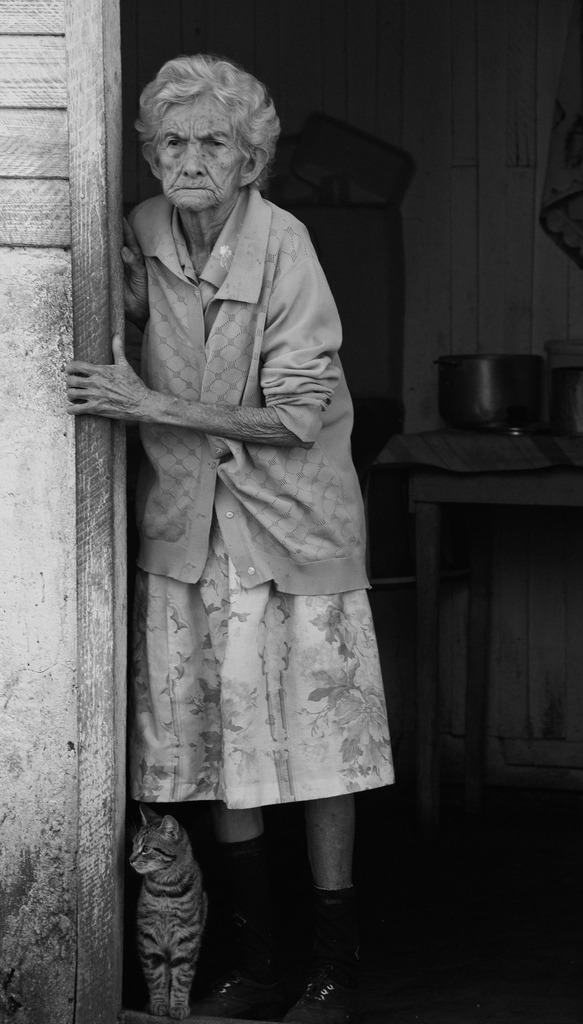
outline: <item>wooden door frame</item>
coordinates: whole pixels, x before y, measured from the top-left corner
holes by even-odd
[[[125,431],[123,426],[92,416],[77,419],[76,468],[78,679],[79,737],[77,966],[75,1024],[114,1024],[121,1010],[122,969],[127,615],[125,472]],[[95,362],[111,362],[111,333],[123,330],[121,147],[121,69],[119,0],[65,0],[65,33],[67,60],[74,346],[75,357]]]

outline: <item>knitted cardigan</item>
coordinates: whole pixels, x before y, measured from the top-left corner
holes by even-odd
[[[212,283],[216,290],[207,310],[202,306],[199,283],[185,274],[176,246],[177,213],[163,196],[145,201],[132,212],[132,223],[146,260],[149,283],[150,318],[143,337],[142,378],[154,390],[191,401],[274,408],[283,424],[311,447],[280,447],[207,436],[191,429],[154,424],[140,426],[145,456],[138,487],[139,566],[147,571],[195,583],[204,569],[213,514],[217,516],[231,558],[245,588],[272,580],[281,591],[306,595],[336,593],[368,586],[364,563],[365,537],[361,492],[350,454],[352,406],[338,356],[342,333],[337,310],[305,227],[289,213],[264,200],[253,188],[242,193],[237,236],[233,236],[233,214],[222,231],[201,278]],[[205,318],[210,308],[212,328],[205,332]]]

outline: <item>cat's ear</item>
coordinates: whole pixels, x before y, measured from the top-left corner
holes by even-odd
[[[144,825],[151,824],[154,822],[159,820],[159,816],[146,804],[140,803],[139,806],[141,818]]]
[[[178,838],[180,829],[180,825],[176,819],[170,815],[165,815],[162,820],[161,829],[164,833],[174,839]]]

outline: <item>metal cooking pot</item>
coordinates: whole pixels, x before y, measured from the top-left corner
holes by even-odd
[[[483,428],[500,429],[525,426],[538,422],[541,414],[543,360],[541,356],[531,355],[481,354],[462,354],[441,357],[436,360],[438,367],[438,400],[440,416],[451,426],[462,428]]]

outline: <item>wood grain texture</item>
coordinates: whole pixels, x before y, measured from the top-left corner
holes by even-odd
[[[66,67],[64,38],[60,36],[6,36],[0,36],[0,94],[3,107],[60,108],[66,106]]]
[[[583,631],[580,627],[583,607],[583,573],[581,569],[583,565],[583,513],[574,510],[565,513],[565,550],[567,554],[565,569],[565,584],[566,602],[565,613],[567,681],[566,708],[566,721],[567,739],[574,741],[583,741]]]
[[[417,792],[418,824],[427,835],[431,834],[437,826],[439,814],[439,740],[438,723],[439,689],[438,671],[439,661],[439,543],[441,512],[439,504],[419,503],[416,508],[417,627],[416,700]]]
[[[348,2],[346,12],[346,37],[348,41],[346,71],[348,96],[347,119],[349,123],[371,134],[375,133],[377,118],[378,66],[376,59],[378,36],[376,0],[362,0],[357,4]]]
[[[79,732],[80,737],[78,955],[76,1024],[112,1024],[121,1009],[124,817],[125,797],[126,581],[123,429],[103,419],[83,418],[77,421],[77,505]],[[123,328],[120,257],[121,231],[121,120],[119,17],[117,0],[67,0],[67,31],[72,221],[73,314],[76,356],[91,361],[110,362],[112,330]]]
[[[189,54],[208,52],[207,39],[207,32],[208,12],[206,3],[197,3],[181,2],[180,9],[180,16],[182,47],[182,52]],[[139,4],[139,0],[134,0],[135,3]]]
[[[139,161],[143,159],[139,142],[134,126],[134,122],[138,114],[139,106],[140,84],[138,76],[137,32],[138,20],[138,0],[125,0],[120,6],[120,26],[122,53],[122,153],[123,175],[123,195],[126,203],[134,203],[138,193],[137,182]]]
[[[468,677],[466,699],[465,784],[465,810],[470,813],[477,813],[481,808],[485,771],[486,727],[489,705],[489,694],[492,547],[493,523],[490,509],[473,508],[470,513],[471,557],[469,613],[468,626]]]
[[[493,597],[492,622],[491,671],[490,732],[501,737],[528,735],[528,608],[527,597],[529,580],[528,557],[528,532],[525,528],[523,509],[496,509],[496,526],[494,538]]]
[[[506,159],[508,167],[533,167],[536,162],[536,92],[537,32],[537,4],[529,0],[513,0],[507,6],[507,39],[508,53],[506,141]]]
[[[528,740],[518,739],[510,740],[505,740],[504,749],[507,762],[511,765],[541,767],[559,767],[583,769],[583,743],[569,743],[559,740],[548,740],[540,739]]]
[[[477,162],[477,25],[476,0],[450,0],[451,12],[451,112],[452,128],[451,151],[452,166],[474,166]]]
[[[521,352],[528,353],[532,347],[533,299],[533,266],[535,218],[535,176],[533,168],[526,166],[517,166],[506,169],[505,207],[505,263],[506,267],[503,324],[503,335],[497,350],[513,353]]]
[[[473,166],[452,166],[450,174],[451,204],[451,218],[450,222],[452,255],[451,274],[451,351],[470,353],[477,350],[478,338],[478,235],[477,169]]]
[[[266,85],[274,101],[278,115],[280,110],[281,88],[281,61],[279,28],[276,7],[271,0],[254,0],[253,7],[253,29],[255,40],[255,52],[253,66],[250,70]]]
[[[568,263],[568,307],[567,338],[571,340],[579,340],[583,339],[583,281],[581,270],[571,259]]]
[[[5,177],[68,178],[68,131],[66,110],[46,110],[0,109],[0,176]]]
[[[280,117],[286,126],[286,133],[295,133],[300,130],[308,114],[315,110],[322,110],[322,68],[319,29],[319,5],[308,0],[297,0],[292,4],[279,5],[280,54],[284,55],[279,76],[280,95],[279,99]]]
[[[504,325],[505,266],[505,224],[506,150],[505,132],[502,126],[506,124],[506,103],[507,3],[503,0],[492,0],[486,5],[478,3],[478,98],[479,110],[478,143],[479,177],[478,181],[479,249],[478,279],[479,287],[478,350],[498,352],[502,344]]]
[[[551,512],[539,510],[530,523],[529,569],[530,573],[528,596],[529,622],[529,681],[528,686],[530,729],[529,735],[546,739],[563,739],[566,733],[567,672],[566,655],[566,604],[567,600],[565,568],[568,555],[565,547],[564,512],[560,509]]]
[[[181,11],[180,0],[168,0],[164,7],[164,16],[160,18],[160,6],[158,0],[139,0],[138,8],[137,35],[135,42],[137,50],[137,82],[140,90],[153,79],[164,63],[180,54],[181,32]],[[138,142],[137,155],[138,195],[140,200],[160,194],[160,186],[140,152]],[[136,134],[132,129],[132,138]]]
[[[450,155],[451,151],[449,5],[428,5],[422,0],[410,0],[405,7],[405,42],[407,57],[405,62],[403,144],[413,155],[417,165],[417,171],[403,207],[406,266],[407,306],[405,316],[405,335],[404,366],[407,430],[418,431],[423,423],[438,423],[435,358],[450,351],[451,323],[450,271],[452,259],[450,227]]]
[[[349,100],[348,91],[348,81],[346,73],[347,59],[347,52],[351,42],[348,38],[346,30],[347,8],[347,0],[320,0],[320,59],[322,78],[322,98],[323,112],[344,121],[347,117]]]
[[[402,146],[403,114],[403,59],[404,5],[402,0],[394,0],[390,3],[378,3],[377,8],[377,34],[375,46],[376,54],[376,102],[374,133],[380,138],[397,146]]]
[[[71,239],[69,197],[69,185],[68,181],[28,179],[5,179],[0,179],[0,244],[47,247],[58,246],[69,246]]]
[[[537,217],[546,169],[547,155],[557,87],[566,37],[568,23],[572,7],[570,0],[538,0],[537,62],[537,160],[535,194]],[[537,223],[534,236],[533,281],[533,351],[538,352],[543,350],[544,343],[549,339],[567,337],[569,329],[568,258],[548,237]]]
[[[0,34],[63,34],[65,30],[64,0],[36,0],[32,3],[28,0],[2,0],[0,7]]]
[[[206,8],[206,26],[208,45],[210,51],[235,61],[250,70],[254,63],[256,40],[259,44],[260,35],[256,38],[254,28],[253,5],[249,3],[232,4],[227,0],[215,0]]]
[[[451,733],[455,735],[464,735],[466,718],[465,698],[467,678],[468,632],[468,591],[467,580],[442,581],[441,588],[440,629],[441,633],[440,654],[440,679],[439,716],[441,733]]]

